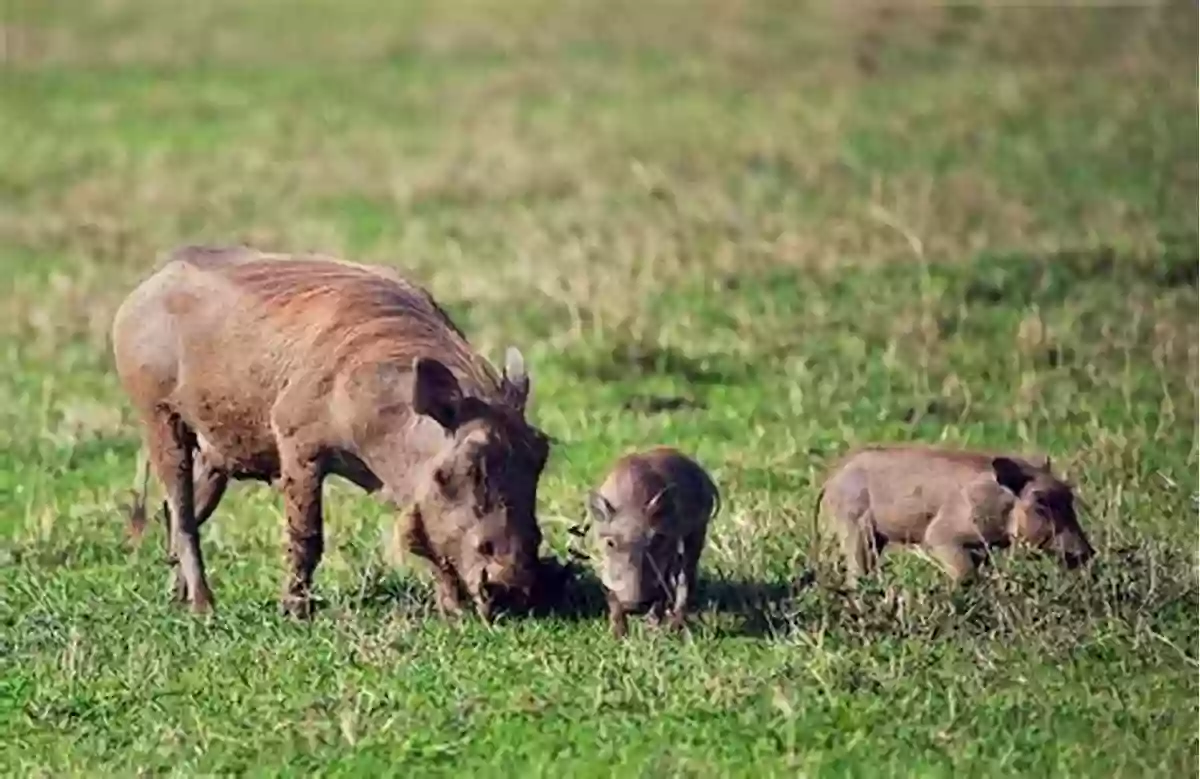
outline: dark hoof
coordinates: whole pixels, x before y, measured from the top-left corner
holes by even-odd
[[[191,612],[197,615],[211,615],[215,613],[215,604],[211,596],[206,597],[201,597],[196,599],[191,602]]]
[[[674,633],[686,631],[687,625],[686,614],[682,612],[676,612],[671,614],[667,622],[667,631]]]
[[[147,522],[147,517],[144,504],[135,496],[131,503],[121,504],[121,508],[127,516],[127,529],[129,537],[136,543],[140,542],[144,535]]]
[[[622,639],[626,637],[628,632],[628,619],[625,613],[610,613],[610,627],[613,637],[617,639]]]
[[[285,616],[300,620],[307,620],[311,618],[315,612],[315,607],[311,598],[296,596],[288,596],[281,600],[280,605],[280,611]]]
[[[462,603],[456,598],[439,593],[436,599],[436,607],[441,617],[447,620],[454,620],[460,618],[462,614]]]
[[[482,622],[486,625],[491,625],[494,620],[494,610],[490,601],[481,601],[475,603],[475,611]]]
[[[168,584],[169,601],[175,605],[181,605],[189,603],[186,581],[176,567],[171,573]]]

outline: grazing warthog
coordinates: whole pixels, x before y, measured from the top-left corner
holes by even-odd
[[[601,580],[606,589],[611,628],[615,636],[622,637],[627,633],[627,613],[648,609],[654,622],[661,621],[669,598],[673,598],[669,627],[681,628],[696,588],[698,563],[704,547],[709,522],[719,510],[720,495],[715,483],[699,464],[674,449],[659,446],[645,452],[627,455],[619,459],[599,489],[588,493],[588,505],[595,524],[595,534],[601,554]]]
[[[466,339],[427,293],[390,270],[313,255],[272,255],[245,248],[181,248],[128,296],[114,317],[113,338],[117,372],[142,421],[149,463],[166,489],[165,511],[176,597],[202,613],[214,606],[199,547],[199,529],[219,503],[229,479],[267,481],[282,491],[286,509],[288,570],[281,600],[286,611],[298,616],[309,615],[312,578],[323,551],[322,481],[332,473],[408,508],[397,526],[407,548],[433,565],[439,606],[444,613],[459,613],[463,587],[484,619],[489,619],[493,595],[508,594],[519,602],[533,586],[541,537],[534,513],[537,484],[549,453],[549,439],[524,419],[529,382],[520,352],[510,347],[502,377],[471,349]]]
[[[1069,568],[1088,562],[1094,552],[1076,517],[1072,487],[1051,474],[1049,457],[1028,458],[914,445],[882,445],[862,448],[843,458],[826,481],[818,498],[817,516],[823,511],[835,528],[842,544],[849,585],[874,568],[880,553],[888,543],[921,544],[958,583],[972,577],[986,550],[1021,542],[1059,556]]]

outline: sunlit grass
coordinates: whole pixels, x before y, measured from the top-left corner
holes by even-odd
[[[0,767],[17,775],[176,773],[474,773],[488,775],[718,775],[1185,774],[1197,771],[1197,155],[1195,8],[1185,2],[1125,10],[729,3],[346,2],[173,5],[121,2],[10,4],[0,91],[0,599]],[[282,570],[281,504],[266,488],[235,487],[203,534],[219,615],[208,623],[169,608],[160,529],[132,549],[119,510],[134,485],[138,432],[112,372],[108,330],[117,304],[173,245],[243,241],[274,250],[319,250],[400,267],[428,286],[490,359],[519,344],[532,368],[534,419],[558,440],[538,496],[549,549],[565,558],[589,488],[622,452],[664,442],[692,452],[716,477],[725,499],[702,561],[702,603],[688,638],[672,639],[635,626],[628,643],[612,642],[600,610],[535,620],[447,624],[434,615],[424,569],[390,559],[385,509],[341,482],[328,484],[327,550],[317,581],[329,605],[310,626],[287,622],[274,611]],[[852,445],[882,438],[1044,451],[1079,488],[1098,561],[1073,575],[1020,551],[999,557],[979,587],[958,593],[919,555],[896,553],[857,599],[826,589],[835,559],[809,559],[815,482],[827,461]]]

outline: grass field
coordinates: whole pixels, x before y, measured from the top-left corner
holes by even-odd
[[[27,776],[163,773],[794,776],[1194,776],[1198,770],[1197,475],[1197,23],[1195,3],[1071,9],[732,0],[507,0],[152,3],[146,0],[4,2],[0,110],[0,773]],[[134,548],[119,510],[133,486],[139,433],[112,371],[108,329],[117,304],[170,247],[193,241],[327,252],[401,267],[428,286],[491,360],[512,342],[524,349],[535,382],[531,416],[558,440],[538,495],[549,548],[565,557],[585,494],[618,454],[657,442],[681,446],[710,468],[726,497],[702,563],[703,590],[689,636],[668,638],[635,625],[628,642],[611,641],[601,612],[449,625],[435,616],[425,569],[385,553],[386,511],[342,482],[327,483],[327,553],[316,577],[328,605],[310,625],[285,620],[274,608],[282,571],[281,503],[266,488],[234,487],[203,539],[219,615],[206,622],[168,605],[161,529]],[[1002,556],[978,586],[956,593],[920,555],[895,553],[857,598],[831,591],[832,558],[824,558],[818,584],[804,587],[817,478],[830,457],[867,440],[915,440],[1046,452],[1079,489],[1098,559],[1074,574],[1022,551]]]

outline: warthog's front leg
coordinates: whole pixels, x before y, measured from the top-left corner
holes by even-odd
[[[456,617],[460,615],[463,607],[458,577],[449,561],[438,559],[431,547],[420,512],[414,508],[398,525],[402,545],[408,552],[429,562],[433,569],[435,592],[435,602],[440,613],[445,617]]]
[[[451,618],[460,616],[463,609],[463,604],[458,576],[450,564],[446,561],[434,562],[435,592],[436,603],[440,613],[445,617]]]
[[[323,553],[322,482],[324,473],[320,457],[313,453],[288,452],[281,450],[281,471],[279,486],[285,501],[288,570],[285,577],[281,605],[285,612],[300,618],[308,618],[312,612],[311,594],[313,575]]]
[[[472,600],[477,614],[484,623],[491,623],[495,606],[492,596],[484,584],[478,591],[472,594]]]

